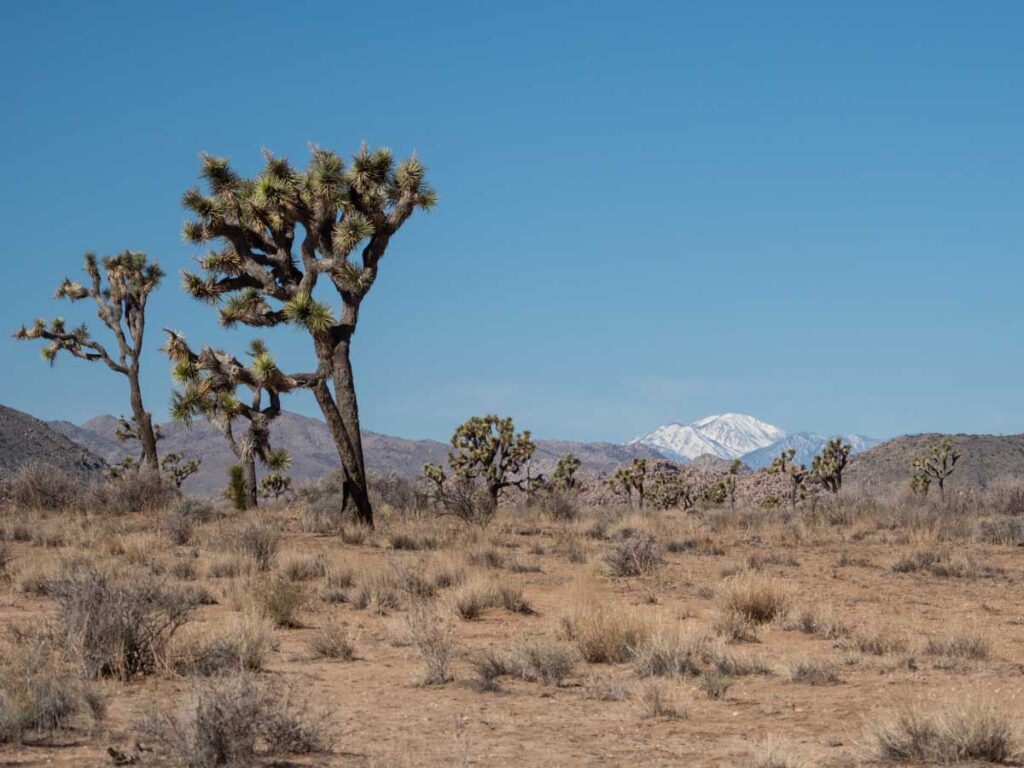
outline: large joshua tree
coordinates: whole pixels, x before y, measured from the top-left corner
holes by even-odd
[[[141,446],[142,461],[149,470],[158,472],[157,439],[151,416],[144,406],[139,378],[148,296],[159,284],[164,274],[159,264],[148,262],[145,253],[127,251],[100,261],[93,253],[86,254],[84,269],[88,277],[87,286],[65,277],[58,287],[54,298],[76,301],[92,298],[97,307],[97,315],[112,333],[117,343],[117,354],[110,354],[104,345],[92,338],[86,323],[70,329],[60,316],[48,322],[38,318],[31,327],[22,326],[14,335],[18,339],[43,339],[49,342],[43,349],[43,356],[52,366],[61,351],[90,362],[102,362],[113,371],[126,377],[129,381],[131,409],[137,437]]]
[[[343,494],[354,506],[358,519],[373,525],[361,439],[357,399],[350,353],[362,303],[376,280],[379,264],[392,237],[417,208],[429,210],[436,202],[435,192],[427,185],[425,168],[415,155],[396,164],[388,149],[368,150],[365,143],[347,168],[338,154],[313,146],[311,160],[304,171],[293,168],[288,161],[265,152],[265,168],[253,179],[242,178],[224,158],[202,155],[201,176],[208,190],[190,189],[183,197],[184,206],[196,216],[183,227],[186,241],[195,244],[215,242],[221,246],[198,261],[204,274],[185,273],[185,289],[196,298],[219,306],[222,323],[265,327],[292,323],[310,334],[318,365],[315,373],[294,377],[312,390],[333,436],[344,471]],[[312,296],[322,276],[335,289],[340,304],[338,313]]]
[[[188,426],[196,416],[202,416],[223,434],[244,471],[245,507],[254,507],[258,504],[256,466],[257,459],[274,472],[288,467],[290,459],[285,450],[273,450],[270,445],[270,424],[281,412],[280,395],[308,383],[282,374],[261,340],[254,340],[248,348],[252,361],[248,367],[227,352],[204,347],[197,353],[191,349],[182,335],[167,329],[168,339],[163,350],[173,362],[172,376],[183,388],[172,393],[171,418]],[[249,403],[244,402],[236,395],[239,387],[247,388],[250,393]],[[246,420],[250,426],[241,434],[236,433],[235,424],[238,419]]]

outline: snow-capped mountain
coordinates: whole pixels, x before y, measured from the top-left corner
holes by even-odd
[[[687,462],[703,454],[708,454],[727,459],[739,458],[753,470],[767,466],[783,451],[793,447],[796,451],[795,460],[808,465],[834,435],[805,432],[789,433],[778,427],[744,414],[727,413],[704,418],[687,425],[677,423],[667,424],[629,443],[644,445],[675,461]],[[881,441],[858,435],[840,436],[852,446],[852,453],[863,452]]]
[[[676,423],[665,425],[630,443],[645,445],[677,461],[688,461],[703,454],[711,454],[725,459],[739,458],[752,451],[768,446],[786,436],[786,431],[748,415],[728,413],[704,418],[687,425]]]
[[[769,466],[782,451],[792,448],[796,451],[794,461],[798,464],[804,464],[809,467],[815,456],[819,454],[828,442],[836,436],[805,432],[790,434],[770,445],[745,454],[742,458],[745,464],[754,470]],[[880,440],[858,435],[838,435],[847,443],[851,445],[851,453],[858,453],[879,444]]]

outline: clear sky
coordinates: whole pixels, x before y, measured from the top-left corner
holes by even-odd
[[[725,411],[748,412],[786,428],[857,432],[882,437],[918,430],[1024,432],[1021,301],[1024,272],[1024,2],[833,2],[799,2],[317,3],[0,3],[3,272],[0,326],[9,331],[39,315],[91,318],[86,305],[66,306],[49,298],[60,278],[78,273],[84,251],[146,250],[170,275],[152,304],[144,384],[150,410],[165,417],[170,383],[158,328],[170,324],[194,341],[242,350],[251,332],[219,330],[215,312],[183,295],[177,274],[198,251],[182,243],[180,194],[196,180],[200,150],[229,156],[247,173],[258,169],[263,146],[305,165],[309,140],[350,155],[363,140],[424,158],[441,201],[436,213],[416,215],[393,241],[362,313],[354,352],[364,428],[402,436],[444,438],[469,415],[497,410],[543,437],[626,440],[660,425]],[[0,401],[42,417],[76,419],[128,410],[124,380],[97,366],[64,357],[49,371],[34,343],[14,342],[4,334]],[[312,369],[309,339],[289,329],[267,336],[283,368]],[[291,396],[286,407],[315,415],[311,396]]]

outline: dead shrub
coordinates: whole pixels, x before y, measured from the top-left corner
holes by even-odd
[[[378,614],[385,614],[391,610],[397,609],[401,604],[402,587],[398,580],[396,571],[392,568],[380,567],[364,571],[360,576],[357,586],[348,592],[348,602],[361,609],[369,609]]]
[[[952,696],[943,701],[933,701],[926,704],[906,704],[889,712],[871,728],[870,735],[876,755],[882,760],[905,763],[910,762],[947,765],[973,761],[1008,763],[1020,750],[1021,745],[1014,712],[1003,706],[994,697],[970,694]]]
[[[561,686],[564,680],[571,675],[575,666],[576,657],[571,647],[548,639],[527,637],[516,643],[512,655],[513,668],[518,676],[527,681],[538,681],[545,685]]]
[[[177,497],[176,491],[165,483],[158,473],[142,470],[124,473],[121,477],[104,483],[91,486],[81,499],[80,506],[88,510],[97,510],[116,515],[125,515],[143,512],[152,512],[161,510],[173,502]]]
[[[140,574],[114,574],[87,563],[78,563],[66,569],[51,588],[59,603],[58,624],[61,641],[89,679],[111,675],[125,681],[154,671],[163,657],[168,643],[174,634],[189,618],[196,604],[180,591],[167,591],[149,576]]]
[[[451,603],[458,616],[464,620],[475,620],[481,617],[484,611],[496,604],[496,595],[493,585],[487,581],[475,581],[463,585],[455,590],[451,595]]]
[[[173,544],[181,546],[189,543],[192,535],[193,523],[189,517],[173,512],[164,516],[160,527],[164,533]]]
[[[208,500],[190,497],[186,497],[178,500],[172,507],[172,514],[187,519],[193,524],[200,524],[208,522],[212,520],[215,514],[214,506]]]
[[[56,511],[66,510],[74,507],[82,497],[83,481],[65,473],[48,464],[40,463],[31,463],[21,468],[9,481],[9,498],[15,506],[22,509]]]
[[[1017,517],[992,520],[979,520],[976,538],[981,542],[998,545],[1017,546],[1024,544],[1024,519]]]
[[[706,670],[701,674],[698,686],[707,698],[713,700],[719,700],[724,699],[733,682],[731,677],[715,670]]]
[[[879,656],[902,653],[908,649],[908,643],[903,636],[887,628],[863,631],[855,636],[853,641],[856,648],[862,653]]]
[[[153,712],[140,726],[142,733],[162,746],[176,763],[194,768],[211,768],[215,766],[250,766],[263,754],[306,754],[325,751],[328,747],[323,717],[310,718],[305,706],[295,702],[288,691],[282,691],[249,675],[240,676],[195,684],[187,706],[180,712],[166,709]]]
[[[817,606],[805,608],[794,615],[788,616],[784,624],[785,629],[795,629],[808,634],[827,639],[836,639],[848,636],[850,632],[830,608]]]

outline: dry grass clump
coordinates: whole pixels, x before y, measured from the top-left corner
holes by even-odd
[[[322,578],[326,575],[327,565],[323,555],[311,556],[292,553],[284,557],[280,567],[281,573],[291,581],[307,581]]]
[[[307,647],[314,658],[350,661],[355,658],[355,649],[349,632],[346,626],[336,619],[330,619],[317,628],[307,641]]]
[[[655,537],[648,533],[637,533],[629,536],[615,545],[605,556],[604,560],[611,574],[620,577],[630,577],[643,575],[651,572],[662,565],[664,561],[662,548]]]
[[[13,578],[17,590],[26,594],[43,597],[51,594],[60,569],[59,561],[52,556],[38,557],[21,558],[17,563]]]
[[[326,582],[320,596],[327,603],[343,603],[349,601],[348,591],[352,588],[356,581],[355,571],[344,562],[336,560],[327,565],[326,572]]]
[[[255,606],[259,613],[270,620],[278,627],[293,628],[302,627],[296,615],[306,604],[307,596],[301,584],[278,577],[255,579],[251,584],[251,595]]]
[[[686,716],[685,708],[681,704],[677,695],[661,682],[652,680],[643,686],[637,700],[643,718],[678,719]]]
[[[282,754],[306,754],[325,751],[328,747],[323,717],[310,718],[305,706],[295,703],[290,695],[249,675],[240,676],[195,684],[185,711],[166,709],[153,712],[140,727],[144,735],[156,741],[177,764],[200,768],[219,766],[251,766],[261,755]]]
[[[733,681],[731,677],[716,670],[706,670],[701,674],[698,686],[702,693],[708,698],[712,700],[719,700],[724,699]]]
[[[424,601],[417,601],[411,605],[406,617],[406,621],[412,642],[419,653],[422,665],[422,672],[418,680],[419,685],[430,685],[446,683],[452,679],[451,668],[455,648],[454,631],[451,626],[440,619],[432,606]]]
[[[662,676],[667,677],[700,676],[704,670],[704,666],[711,657],[711,640],[707,636],[691,633],[686,633],[673,626],[662,624],[636,645],[633,649],[633,670],[640,677]]]
[[[27,465],[18,471],[9,481],[9,498],[12,504],[21,509],[55,511],[71,509],[78,502],[82,494],[81,481],[44,463],[40,462]]]
[[[786,748],[775,739],[769,738],[754,747],[751,768],[804,768],[807,764],[802,760],[790,754]]]
[[[635,609],[598,600],[591,597],[580,601],[572,613],[562,619],[562,630],[565,638],[575,644],[585,661],[592,663],[619,663],[629,661],[638,647],[652,634],[652,623]]]
[[[842,623],[830,607],[816,606],[802,609],[787,616],[783,626],[787,629],[795,629],[814,636],[833,640],[846,637],[850,634],[850,630]]]
[[[0,743],[23,742],[33,735],[43,736],[79,725],[94,726],[103,718],[105,704],[94,691],[62,663],[50,638],[43,634],[28,634],[17,632],[13,651],[0,662]]]
[[[252,558],[259,570],[266,571],[272,569],[274,564],[279,545],[280,535],[269,522],[256,519],[251,519],[233,534],[232,544],[236,551]]]
[[[792,663],[788,669],[788,678],[790,682],[805,683],[812,685],[823,685],[834,684],[842,682],[837,669],[831,663],[804,659]]]
[[[385,614],[400,607],[402,595],[402,586],[398,577],[398,573],[394,568],[386,567],[377,567],[364,571],[360,576],[356,587],[348,592],[348,602],[361,609],[368,609],[378,614]]]
[[[879,656],[902,653],[908,651],[908,642],[904,636],[887,627],[871,630],[866,630],[854,636],[853,641],[854,646],[862,653]]]
[[[751,572],[744,572],[728,579],[718,592],[719,607],[726,613],[736,613],[757,624],[767,623],[782,615],[787,609],[790,599],[788,591],[780,580],[767,575]]]
[[[427,535],[422,535],[418,536],[403,532],[392,532],[388,538],[389,543],[392,549],[397,550],[413,551],[426,550],[435,550],[438,546],[438,542],[435,537]]]
[[[173,658],[173,667],[180,674],[194,676],[212,676],[230,672],[257,671],[263,669],[267,656],[279,647],[273,623],[264,617],[249,613],[229,617],[224,627],[219,627],[210,633],[191,632],[178,637],[170,654]]]
[[[576,564],[583,564],[587,562],[588,554],[588,547],[583,537],[575,530],[567,529],[560,532],[556,537],[554,547],[554,551],[566,558],[568,562]]]
[[[175,511],[173,511],[164,515],[160,522],[160,529],[170,541],[173,544],[181,546],[188,544],[191,539],[193,531],[193,523],[192,519]]]
[[[944,552],[934,549],[917,549],[911,552],[903,554],[891,564],[891,569],[898,573],[911,573],[928,569],[935,564],[944,560],[946,556]]]
[[[474,620],[480,618],[485,610],[495,605],[495,596],[492,584],[488,581],[478,580],[462,585],[451,594],[451,603],[454,610],[461,619],[468,620]]]
[[[241,575],[250,573],[254,568],[254,563],[248,558],[237,555],[217,557],[210,564],[207,572],[210,578],[235,578]]]
[[[150,577],[139,574],[117,574],[88,563],[79,563],[68,566],[51,588],[58,601],[58,629],[60,640],[71,656],[77,661],[86,677],[111,676],[126,680],[153,672],[163,658],[168,643],[174,634],[188,620],[196,604],[183,593],[167,590]]]
[[[920,704],[906,704],[888,713],[873,726],[870,735],[876,755],[882,760],[904,763],[914,762],[946,765],[974,761],[1005,763],[1014,758],[1021,748],[1016,713],[993,697],[971,694],[952,696],[943,701]]]
[[[612,679],[594,675],[590,675],[584,685],[584,696],[588,699],[600,701],[615,702],[628,700],[631,696],[629,688]]]
[[[502,568],[504,564],[504,560],[501,554],[495,547],[488,545],[472,547],[466,554],[466,561],[471,565],[484,568]]]
[[[540,682],[545,685],[561,686],[566,678],[571,675],[575,667],[577,657],[571,646],[549,639],[524,636],[509,649],[504,651],[487,650],[473,661],[481,687],[485,690],[496,690],[498,677],[511,676],[533,682]]]
[[[961,660],[984,660],[989,657],[991,649],[991,642],[983,636],[972,634],[956,634],[946,636],[929,638],[924,648],[924,652],[929,655],[938,656]]]

